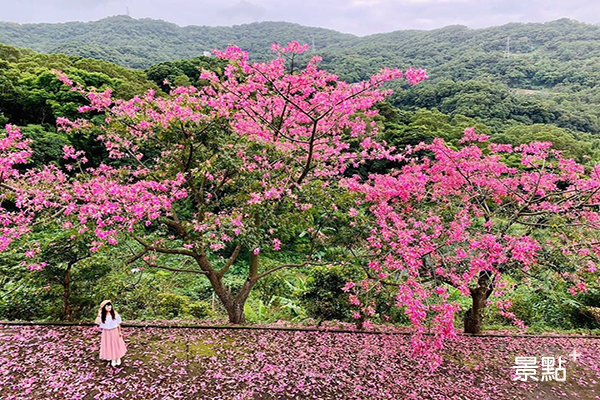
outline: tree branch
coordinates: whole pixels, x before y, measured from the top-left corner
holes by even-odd
[[[235,249],[228,261],[221,269],[217,271],[217,276],[222,277],[223,277],[228,270],[235,261],[241,249],[241,244],[238,244]]]
[[[134,239],[148,250],[157,251],[155,252],[166,254],[171,254],[184,255],[189,256],[195,259],[199,259],[199,255],[194,252],[188,250],[182,249],[170,249],[158,247],[149,244],[144,241],[140,238],[136,236]]]

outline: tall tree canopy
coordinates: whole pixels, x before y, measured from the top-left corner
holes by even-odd
[[[551,142],[535,142],[516,146],[486,142],[490,138],[468,127],[458,149],[439,138],[428,144],[422,143],[408,150],[404,167],[385,174],[372,174],[366,180],[356,175],[344,183],[349,189],[362,194],[365,210],[353,209],[357,224],[364,223],[369,231],[366,256],[371,279],[398,287],[397,305],[403,307],[420,334],[426,331],[430,320],[436,332],[435,346],[440,347],[444,338],[455,334],[454,324],[455,314],[461,307],[449,295],[452,286],[472,299],[472,306],[464,316],[465,332],[480,333],[482,318],[481,313],[494,290],[506,286],[505,275],[525,281],[542,272],[552,271],[553,279],[567,280],[572,294],[588,290],[588,284],[598,285],[597,265],[600,257],[600,166],[586,168],[553,149]],[[425,345],[419,334],[414,339],[417,349]],[[369,305],[365,303],[362,311],[366,313]],[[508,308],[508,304],[499,304],[501,308]]]
[[[315,263],[314,252],[326,239],[323,231],[335,218],[317,220],[313,213],[334,215],[337,211],[336,199],[340,189],[337,183],[349,166],[356,167],[370,159],[397,159],[385,143],[379,143],[373,106],[391,92],[379,89],[384,82],[402,77],[415,84],[426,77],[423,70],[384,69],[364,82],[349,84],[318,68],[319,57],[313,57],[304,69],[298,71],[294,58],[308,48],[293,41],[286,46],[272,45],[278,57],[268,63],[249,63],[246,53],[234,46],[215,54],[229,62],[221,76],[205,69],[200,77],[208,83],[198,88],[192,86],[176,88],[169,97],[157,97],[153,90],[129,100],[112,100],[112,90],[88,91],[65,74],[57,72],[60,80],[75,92],[84,94],[91,103],[78,109],[89,117],[72,120],[61,117],[56,121],[61,128],[71,132],[97,132],[114,163],[87,167],[87,154],[66,145],[64,158],[74,161],[63,170],[53,165],[19,171],[14,165],[25,162],[30,153],[17,128],[8,125],[4,149],[4,232],[2,239],[4,249],[15,237],[25,234],[46,217],[58,222],[75,237],[89,231],[96,235],[90,246],[93,252],[108,244],[117,245],[126,234],[137,242],[129,263],[144,261],[150,266],[161,268],[159,255],[193,259],[194,268],[167,269],[206,275],[233,322],[244,321],[244,304],[252,288],[258,280],[279,269]],[[297,236],[297,230],[310,231],[312,243],[298,264],[261,265],[261,253],[280,250],[282,235]],[[240,253],[247,255],[247,279],[236,294],[224,284],[223,278]],[[45,262],[32,250],[30,268],[43,268]],[[92,116],[99,113],[106,116],[100,124]]]

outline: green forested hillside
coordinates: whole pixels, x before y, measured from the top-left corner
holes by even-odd
[[[451,26],[429,31],[409,30],[359,37],[330,30],[282,22],[267,22],[225,27],[190,26],[182,27],[161,20],[143,19],[136,20],[126,16],[117,16],[92,22],[74,22],[59,24],[30,24],[0,23],[0,42],[19,47],[27,47],[42,52],[71,54],[111,61],[121,65],[136,68],[146,68],[159,62],[194,57],[212,49],[234,44],[250,51],[252,57],[261,58],[268,55],[270,43],[294,40],[315,45],[315,51],[324,57],[324,63],[347,78],[361,79],[384,65],[393,66],[415,65],[435,71],[438,77],[463,80],[478,77],[502,77],[502,81],[512,86],[533,87],[546,87],[567,84],[593,85],[599,82],[600,67],[597,61],[600,56],[600,26],[564,19],[546,23],[513,23],[501,26],[475,30],[462,26]],[[510,36],[510,56],[505,58],[506,44]]]
[[[77,114],[77,106],[81,105],[83,100],[81,96],[65,88],[52,74],[51,70],[63,70],[82,83],[100,88],[108,85],[114,90],[117,97],[126,98],[156,86],[148,79],[143,71],[129,69],[106,61],[59,54],[43,54],[0,44],[0,123],[32,124],[55,123],[55,116],[72,116]]]
[[[143,71],[133,70],[105,61],[60,54],[44,54],[0,44],[0,125],[11,123],[21,125],[25,136],[34,139],[33,147],[34,155],[32,160],[35,165],[43,165],[61,162],[62,146],[72,144],[94,149],[90,160],[96,161],[97,157],[103,157],[102,151],[95,146],[93,138],[77,137],[69,137],[63,132],[56,132],[56,117],[78,118],[79,114],[77,108],[87,102],[81,94],[72,91],[58,80],[52,70],[63,70],[75,81],[84,85],[100,88],[111,87],[118,98],[129,98],[150,88],[158,87],[148,79]]]
[[[215,48],[223,48],[233,43],[250,51],[254,57],[267,56],[270,52],[270,44],[275,41],[280,42],[295,40],[302,42],[314,42],[319,47],[338,46],[351,41],[356,37],[331,30],[307,27],[296,24],[272,22],[258,23],[228,27],[216,27],[196,26],[180,27],[174,24],[159,20],[145,19],[135,19],[125,16],[117,16],[86,23],[80,22],[73,22],[61,24],[30,24],[0,23],[0,42],[19,47],[31,48],[37,51],[51,53],[62,53],[106,60],[132,68],[145,68],[160,62],[195,57]]]
[[[472,29],[462,26],[451,26],[430,31],[409,30],[359,37],[330,30],[280,22],[268,22],[226,27],[179,26],[164,21],[117,16],[89,23],[75,22],[60,24],[28,24],[0,23],[0,42],[48,53],[62,53],[106,60],[131,68],[147,68],[166,61],[195,58],[212,49],[234,44],[250,51],[250,56],[256,59],[268,58],[271,43],[294,40],[315,45],[311,53],[323,56],[322,66],[349,81],[362,80],[382,67],[419,67],[428,69],[429,80],[394,97],[393,104],[403,109],[436,108],[447,114],[461,114],[481,120],[499,132],[517,123],[545,123],[580,132],[600,133],[600,26],[564,19],[546,23],[515,23],[483,29]]]

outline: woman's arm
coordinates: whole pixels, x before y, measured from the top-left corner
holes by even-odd
[[[121,319],[120,315],[117,316],[118,320],[118,332],[120,336],[122,336],[121,323]]]

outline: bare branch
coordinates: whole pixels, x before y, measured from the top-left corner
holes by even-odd
[[[235,249],[227,263],[226,263],[224,267],[217,271],[217,275],[222,278],[228,270],[235,261],[241,249],[241,244],[238,244]]]
[[[178,218],[175,213],[174,216],[175,221],[167,218],[163,218],[163,222],[168,226],[174,229],[177,233],[182,239],[187,240],[189,237],[188,233],[183,226],[178,220]]]
[[[127,264],[131,264],[139,259],[148,253],[148,248],[144,248],[144,250],[143,250],[127,260],[126,263]]]
[[[303,171],[301,175],[297,181],[295,182],[299,185],[306,176],[308,173],[310,169],[310,165],[312,161],[313,152],[316,133],[318,123],[318,119],[313,123],[313,127],[311,135],[309,142],[309,151],[307,156],[307,160]]]
[[[184,249],[171,249],[159,247],[150,244],[144,241],[137,236],[133,238],[137,241],[148,250],[151,250],[160,253],[167,254],[171,254],[184,255],[189,256],[195,259],[199,259],[199,255],[194,252]]]

